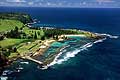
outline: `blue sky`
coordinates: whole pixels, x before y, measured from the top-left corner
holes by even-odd
[[[112,7],[120,7],[120,0],[0,0],[0,6],[23,6],[30,7],[28,6],[35,7],[104,7],[102,8],[106,7],[104,8],[109,7],[107,8]]]

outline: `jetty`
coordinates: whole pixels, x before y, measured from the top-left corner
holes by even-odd
[[[29,56],[25,56],[21,58],[26,59],[27,59],[32,61],[41,65],[44,63],[40,61],[32,58]]]

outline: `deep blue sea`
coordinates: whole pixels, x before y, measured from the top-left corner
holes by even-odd
[[[43,70],[39,69],[37,64],[27,60],[19,60],[16,64],[5,70],[9,70],[9,74],[6,76],[10,78],[7,80],[120,80],[120,38],[113,38],[112,36],[101,42],[99,43],[93,44],[85,49],[81,51],[78,49],[71,52],[65,52],[71,54],[66,56],[71,56],[70,58],[66,60],[59,64],[56,64],[52,66],[45,70]],[[32,8],[28,7],[24,8],[25,7],[18,8],[20,7],[0,7],[0,12],[20,12],[27,13],[31,15],[33,19],[37,19],[38,22],[34,25],[37,26],[53,26],[59,28],[73,28],[85,30],[98,33],[105,34],[109,34],[115,36],[120,36],[120,9],[118,8],[108,8],[110,9],[104,8],[55,8]],[[20,63],[23,68],[23,69],[18,72],[12,72]]]

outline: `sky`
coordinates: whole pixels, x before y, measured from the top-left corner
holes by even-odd
[[[21,6],[28,7],[93,7],[108,8],[106,7],[111,8],[120,7],[120,0],[0,0],[0,6],[14,6],[23,7]]]

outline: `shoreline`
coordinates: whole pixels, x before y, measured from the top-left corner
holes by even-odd
[[[66,37],[73,37],[71,36],[78,37],[85,37],[87,36],[80,34],[82,35],[76,34],[71,35],[73,34],[69,35],[63,35]]]
[[[50,46],[53,42],[62,41],[66,40],[65,39],[60,38],[64,36],[67,37],[71,37],[71,36],[75,37],[73,36],[78,37],[86,37],[88,36],[81,34],[83,35],[79,34],[81,35],[77,34],[73,34],[75,35],[62,35],[58,36],[61,37],[57,40],[51,39],[43,41],[41,46],[40,46],[38,50],[36,50],[36,52],[31,56],[27,56],[23,58],[26,59],[27,59],[39,64],[45,66],[49,64],[51,62],[46,59],[44,60],[46,61],[43,61],[37,60],[37,58],[42,56],[43,54],[44,56],[44,53]],[[55,54],[53,57],[54,57],[53,59],[54,61],[55,56],[59,54]],[[56,52],[57,53],[61,50],[61,48]],[[102,39],[99,35],[95,35],[101,38]],[[66,46],[61,47],[63,48]],[[92,32],[91,34],[93,34]],[[98,38],[97,40],[99,40]]]
[[[30,54],[29,53],[24,55],[21,55],[18,57],[10,59],[11,62],[13,62],[17,59],[20,58],[29,60],[39,64],[39,65],[43,65],[44,63],[44,61],[37,60],[37,57],[39,57],[43,55],[44,55],[44,53],[50,46],[53,42],[59,41],[63,41],[66,39],[62,37],[67,37],[68,40],[68,37],[74,36],[77,37],[84,37],[98,40],[99,39],[103,38],[104,36],[96,34],[91,32],[86,31],[82,31],[85,33],[83,34],[69,34],[59,35],[59,36],[58,40],[52,39],[52,38],[42,41],[42,44],[34,53]],[[46,62],[48,63],[51,61]],[[11,64],[10,62],[9,66]],[[46,63],[45,65],[47,65]],[[86,35],[87,34],[89,35]]]
[[[44,40],[40,40],[43,42],[40,43],[35,42],[37,43],[36,44],[36,45],[39,44],[41,44],[37,46],[37,47],[34,46],[33,47],[33,45],[29,48],[27,48],[29,49],[25,48],[26,46],[26,44],[30,44],[31,42],[28,42],[28,41],[22,45],[25,46],[22,48],[23,50],[20,51],[22,52],[14,52],[16,53],[15,57],[14,55],[11,57],[7,56],[9,57],[6,57],[7,61],[4,62],[7,63],[1,66],[0,67],[1,69],[2,67],[5,68],[9,66],[15,61],[20,58],[21,58],[25,59],[30,60],[41,65],[42,65],[44,61],[37,60],[36,57],[40,57],[40,56],[44,55],[45,51],[49,48],[52,43],[58,41],[63,41],[70,38],[67,37],[73,36],[80,37],[84,37],[93,39],[98,40],[104,37],[103,35],[99,35],[92,32],[82,30],[72,29],[61,29],[60,27],[60,29],[48,26],[47,27],[43,26],[39,27],[39,29],[35,28],[37,27],[32,26],[32,24],[36,23],[36,20],[32,20],[32,18],[28,15],[26,16],[28,16],[31,18],[26,18],[24,19],[28,22],[22,22],[23,24],[22,31],[25,33],[27,34],[27,31],[25,32],[24,29],[25,28],[27,27],[29,32],[28,33],[30,32],[29,28],[30,29],[32,30],[33,28],[35,31],[35,33],[34,32],[34,31],[31,33],[34,33],[34,34],[31,35],[34,35],[34,37],[37,29],[38,30],[43,29],[47,31],[48,29],[48,33],[45,35],[47,35],[47,39],[43,41]],[[54,58],[57,54],[58,51],[59,53],[59,49],[56,53],[52,58],[54,59]],[[34,40],[37,41],[37,40],[41,38],[34,38]],[[34,47],[35,49],[31,51],[30,52],[31,48],[30,50],[31,47],[33,48]],[[27,39],[29,37],[30,37],[32,36],[25,36],[27,37],[23,37]],[[51,59],[46,60],[48,61],[47,63],[51,61]],[[13,48],[16,45],[12,45]],[[18,33],[20,32],[18,31],[17,31]],[[33,36],[32,37],[31,40],[32,38],[33,40]],[[12,52],[9,53],[12,54]],[[16,18],[18,18],[17,16]],[[35,45],[34,43],[33,43],[34,45]],[[29,47],[28,45],[27,47]],[[38,47],[39,46],[39,48],[37,48]],[[65,47],[64,45],[63,47]],[[25,49],[24,51],[24,47]]]
[[[21,58],[29,60],[39,64],[40,65],[44,64],[43,63],[42,61],[36,59],[36,57],[39,57],[43,55],[45,51],[49,48],[52,43],[56,41],[57,40],[50,39],[49,40],[45,40],[43,41],[41,46],[40,46],[38,50],[36,50],[36,52],[29,56],[29,55],[21,57]]]
[[[42,57],[40,56],[44,55],[44,53],[50,46],[53,42],[62,41],[66,40],[61,38],[64,36],[67,37],[75,36],[76,37],[82,37],[94,39],[94,40],[100,42],[98,40],[104,39],[106,36],[104,35],[97,34],[89,32],[91,34],[95,35],[95,37],[90,37],[92,36],[89,37],[85,35],[81,34],[75,34],[71,35],[73,34],[67,35],[60,35],[60,38],[57,40],[51,38],[46,40],[42,41],[42,45],[40,46],[38,50],[36,50],[36,52],[31,55],[26,54],[29,56],[23,55],[24,56],[19,55],[18,57],[10,59],[8,63],[7,61],[8,64],[4,66],[4,69],[3,70],[7,67],[11,66],[12,63],[18,59],[24,59],[32,61],[35,63],[36,63],[40,66],[38,67],[43,70],[48,68],[49,66],[50,68],[49,64],[50,66],[52,61],[53,62],[57,55],[60,55],[58,54],[62,49],[62,48],[66,47],[64,46],[60,48],[59,49],[56,53],[56,54],[52,56],[52,58],[45,59],[44,61],[37,60],[36,57]],[[71,38],[66,38],[69,39]]]
[[[68,37],[67,38],[71,36],[82,37],[87,37],[84,35],[78,34],[74,35],[76,34],[72,35],[62,35],[58,36],[60,37],[58,40],[50,39],[43,41],[41,46],[40,46],[38,50],[36,50],[36,52],[29,56],[26,56],[20,57],[24,59],[30,60],[41,65],[46,64],[44,65],[48,65],[45,63],[49,63],[49,61],[46,62],[46,60],[42,62],[43,61],[37,60],[37,58],[42,56],[43,54],[44,56],[44,53],[50,46],[53,42],[62,41],[66,40],[61,38],[61,37],[66,36],[64,37]],[[58,53],[61,49],[62,48],[64,48],[65,46],[62,47],[55,53]],[[57,55],[58,54],[56,54],[56,55]],[[54,57],[55,57],[55,56],[54,55]]]

